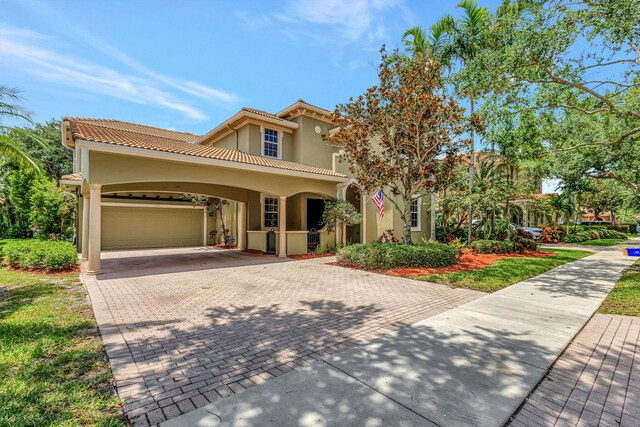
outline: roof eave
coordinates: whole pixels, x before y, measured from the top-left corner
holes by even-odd
[[[237,113],[204,135],[198,138],[195,142],[195,144],[200,144],[213,136],[217,133],[227,129],[242,118],[251,118],[260,121],[295,130],[300,126],[297,123],[282,119],[278,120],[267,117],[266,116],[243,110],[242,110]]]
[[[151,158],[155,158],[161,160],[172,160],[211,166],[219,166],[232,169],[249,170],[273,174],[284,175],[328,181],[340,183],[347,180],[347,176],[328,175],[317,173],[284,169],[273,167],[232,161],[226,160],[195,156],[187,154],[182,154],[144,148],[133,147],[111,144],[97,141],[75,140],[80,148],[97,151]]]
[[[71,123],[67,120],[63,120],[61,124],[61,139],[62,145],[68,148],[73,149],[75,148],[75,143],[71,129]]]

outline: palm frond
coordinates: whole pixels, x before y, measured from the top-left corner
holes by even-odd
[[[24,120],[32,124],[31,112],[18,104],[24,99],[20,94],[20,90],[15,88],[11,88],[5,85],[0,85],[0,123],[4,117],[10,117]]]
[[[38,173],[42,173],[43,169],[40,163],[14,141],[7,136],[0,134],[0,156],[6,157],[21,166],[29,168]]]

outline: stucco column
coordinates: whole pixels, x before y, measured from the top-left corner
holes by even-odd
[[[101,238],[101,184],[90,184],[90,200],[89,204],[90,210],[89,238],[88,247],[88,268],[87,273],[91,275],[100,274]]]
[[[279,230],[279,250],[278,257],[286,257],[287,242],[286,229],[286,196],[279,196],[279,216],[278,220]]]
[[[81,260],[86,261],[88,258],[89,231],[90,213],[90,196],[90,194],[83,195],[82,214],[81,247]]]
[[[239,207],[238,212],[238,228],[237,245],[238,249],[242,250],[246,249],[246,202],[238,202]]]
[[[366,217],[367,219],[366,211],[368,196],[367,194],[361,193],[361,213],[362,217],[361,228],[362,229],[361,233],[361,242],[363,243],[367,243],[367,224]]]

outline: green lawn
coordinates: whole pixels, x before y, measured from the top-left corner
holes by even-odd
[[[577,250],[544,249],[557,254],[552,257],[514,258],[504,258],[487,267],[477,270],[426,275],[417,277],[414,279],[425,281],[449,284],[456,287],[462,287],[485,292],[493,292],[526,279],[533,277],[558,266],[593,254],[592,252]]]
[[[621,243],[627,241],[626,239],[597,239],[593,240],[576,243],[577,245],[594,246],[613,246],[619,243]]]
[[[640,316],[640,260],[638,260],[628,269],[624,273],[600,308],[598,312],[609,314],[617,314],[633,316]]]
[[[111,382],[112,376],[109,366],[104,360],[103,344],[99,338],[90,307],[86,302],[82,287],[75,274],[57,275],[47,275],[10,271],[0,269],[0,426],[88,426],[118,426],[126,425],[119,412],[120,401],[112,392]]]

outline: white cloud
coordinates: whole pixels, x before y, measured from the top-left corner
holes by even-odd
[[[83,34],[84,42],[135,71],[135,73],[125,73],[61,52],[57,39],[26,29],[9,27],[0,25],[0,54],[7,67],[13,66],[40,79],[140,104],[145,104],[177,111],[196,121],[201,121],[207,118],[205,114],[191,103],[182,99],[186,95],[227,107],[238,102],[238,97],[233,94],[209,87],[200,83],[167,77],[150,69],[136,61],[117,49],[88,34]],[[182,93],[182,97],[176,95],[176,91]]]
[[[363,41],[381,41],[387,36],[387,27],[389,20],[398,18],[407,23],[415,19],[402,0],[289,0],[283,12],[274,13],[273,17],[285,24],[294,25],[317,24],[334,31],[333,35],[348,42]]]

